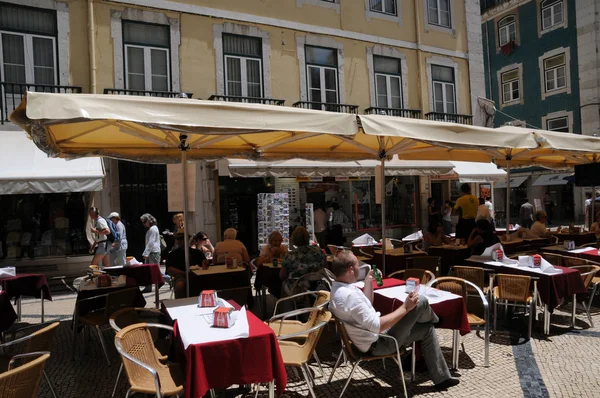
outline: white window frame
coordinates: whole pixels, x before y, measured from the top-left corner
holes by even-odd
[[[543,31],[549,30],[553,28],[558,25],[563,25],[565,16],[564,8],[564,4],[565,5],[563,0],[558,0],[545,6],[540,5],[541,11],[540,9],[541,22]],[[550,10],[551,22],[549,26],[544,26],[544,11]],[[556,22],[556,6],[560,6],[561,10],[561,16],[562,20],[560,22]]]
[[[316,102],[327,103],[326,98],[326,93],[331,90],[326,89],[325,82],[325,70],[330,70],[334,71],[336,77],[335,82],[336,102],[332,104],[337,104],[341,103],[339,99],[340,98],[339,91],[339,85],[338,78],[339,80],[338,72],[337,68],[329,66],[325,66],[313,64],[307,64],[306,68],[308,100],[310,102]],[[310,86],[310,68],[316,68],[320,70],[320,83],[321,97],[321,101],[312,101],[310,97],[310,93],[312,89]]]
[[[300,8],[304,5],[309,5],[321,7],[330,9],[334,10],[339,15],[341,11],[340,6],[340,0],[325,0],[327,1],[321,0],[296,0],[296,6]]]
[[[557,129],[551,129],[550,127],[550,123],[554,121],[560,120],[564,120],[566,123],[566,127],[568,131],[565,132],[571,133],[569,124],[570,125],[568,116],[561,116],[556,118],[548,119],[546,121],[546,130],[551,131],[553,131],[562,132]]]
[[[402,76],[400,75],[381,73],[377,72],[379,73],[375,73],[375,88],[376,92],[375,94],[376,98],[376,102],[379,100],[379,96],[377,84],[377,77],[381,76],[385,77],[386,81],[386,86],[387,100],[388,106],[386,107],[380,106],[378,102],[376,106],[381,108],[398,109],[404,109],[404,102],[402,90]],[[398,79],[398,83],[400,95],[400,108],[394,108],[392,105],[392,100],[391,89],[392,85],[391,81],[392,77]]]
[[[425,0],[426,4],[426,13],[427,24],[430,26],[436,26],[445,29],[453,29],[454,25],[453,21],[453,17],[454,11],[452,6],[453,0],[435,0],[437,8],[436,9],[438,19],[438,23],[432,23],[429,18],[430,13],[431,9],[429,6],[429,1]],[[441,21],[440,14],[440,1],[448,1],[449,22],[450,26],[441,25],[440,22]]]
[[[540,77],[540,85],[542,97],[542,100],[550,96],[562,93],[571,94],[570,57],[570,47],[562,47],[546,52],[538,58],[538,62]],[[565,70],[565,87],[556,88],[550,91],[546,91],[546,76],[545,61],[552,57],[563,54],[564,54],[565,62],[564,66]]]
[[[509,71],[504,72],[501,74],[502,96],[502,102],[505,104],[516,101],[519,101],[521,97],[521,93],[519,73],[518,69],[514,69]],[[510,73],[517,71],[517,77],[505,82],[504,79],[504,75]],[[505,86],[508,86],[509,90],[510,98],[507,100],[504,95],[505,91],[504,90]],[[516,83],[519,96],[515,98],[513,97],[514,85]]]
[[[228,92],[228,67],[227,58],[240,59],[240,69],[241,79],[242,97],[249,98],[262,98],[264,90],[263,84],[262,61],[259,57],[248,57],[235,55],[225,54],[224,70],[225,86],[225,95],[233,95]],[[247,62],[250,61],[258,61],[260,70],[260,97],[249,97],[248,92],[247,67]]]
[[[567,67],[566,62],[566,58],[564,54],[559,54],[545,59],[544,60],[544,82],[545,92],[548,93],[554,91],[563,89],[567,86],[566,75],[566,69]],[[563,59],[563,64],[550,68],[546,69],[546,62],[553,58],[560,57],[562,55]],[[558,70],[564,69],[563,75],[564,77],[564,85],[559,87],[558,84]],[[554,88],[548,90],[548,84],[550,81],[554,81]],[[547,78],[550,73],[551,75],[551,79]]]
[[[305,46],[313,46],[330,48],[336,50],[337,48],[337,81],[338,103],[342,104],[346,104],[345,90],[344,57],[344,45],[330,37],[310,35],[298,36],[296,39],[296,51],[299,67],[299,75],[300,101],[309,101],[308,88],[307,63],[306,61]]]
[[[133,44],[124,44],[125,70],[125,74],[126,90],[137,90],[135,89],[131,89],[129,85],[128,73],[128,63],[127,48],[139,48],[144,50],[144,73],[145,87],[143,91],[154,91],[152,85],[151,55],[151,51],[154,50],[162,51],[166,52],[167,78],[168,86],[166,91],[171,91],[171,83],[170,60],[170,49],[166,48]]]
[[[367,66],[369,79],[370,93],[370,107],[378,107],[376,85],[374,62],[374,57],[379,56],[398,59],[400,63],[401,81],[402,109],[409,109],[408,88],[408,80],[406,55],[395,48],[376,45],[375,46],[366,48],[367,60]]]
[[[0,30],[0,74],[2,81],[5,81],[3,50],[3,42],[1,36],[2,35],[6,34],[24,37],[23,38],[25,65],[25,82],[18,82],[21,84],[35,84],[33,49],[33,38],[50,39],[52,40],[53,57],[53,66],[54,70],[53,77],[53,81],[52,85],[57,85],[57,71],[56,37],[36,34],[28,34],[4,30]]]
[[[562,28],[568,28],[568,6],[564,0],[559,0],[562,4],[562,13],[563,19],[561,23],[556,23],[544,29],[543,22],[543,13],[542,4],[543,0],[536,0],[537,14],[538,36],[540,38],[545,34],[552,31]],[[544,7],[546,10],[549,6]],[[552,3],[553,5],[556,3]]]
[[[452,68],[454,72],[455,85],[454,89],[456,114],[464,114],[461,110],[460,84],[456,84],[460,80],[460,76],[458,64],[451,59],[444,57],[432,56],[426,58],[426,68],[428,87],[430,95],[429,96],[429,112],[435,112],[434,99],[434,88],[432,76],[432,66],[444,66]],[[423,110],[426,114],[425,110]]]
[[[457,84],[443,81],[438,81],[434,80],[432,83],[433,89],[432,95],[433,99],[433,103],[434,105],[431,112],[440,113],[435,108],[436,99],[435,96],[435,88],[436,84],[442,86],[442,96],[443,108],[444,108],[442,113],[447,114],[454,114],[452,115],[460,114],[457,109],[456,90],[456,85]],[[448,112],[447,106],[448,104],[446,90],[447,86],[451,86],[454,96],[454,105],[455,109],[454,112]]]
[[[368,0],[369,2],[369,10],[372,12],[378,13],[391,16],[397,16],[398,12],[398,2],[397,0],[393,0],[394,4],[395,12],[393,13],[386,10],[386,2],[385,0],[381,0],[382,7],[381,11],[373,9],[373,7],[371,3],[372,0]]]
[[[524,104],[524,98],[523,71],[523,67],[521,62],[517,64],[513,64],[507,65],[499,70],[497,72],[498,98],[498,102],[496,102],[500,104],[500,110],[507,106],[518,104]],[[506,73],[510,72],[515,70],[519,71],[518,73],[519,98],[504,102],[503,87],[504,85],[502,80],[502,76]]]
[[[574,122],[573,111],[562,110],[562,111],[553,112],[546,115],[542,117],[541,126],[547,129],[548,121],[550,121],[562,118],[567,118],[568,120],[567,125],[570,133],[574,133]]]
[[[498,21],[498,34],[499,48],[511,42],[516,42],[517,34],[516,17],[512,14],[505,17]],[[510,34],[510,28],[512,25],[514,28],[514,37],[511,41]],[[502,38],[502,32],[505,31],[505,34],[508,39],[509,40],[503,43]],[[512,22],[508,22],[503,26],[501,26],[502,22],[510,18],[513,18]]]

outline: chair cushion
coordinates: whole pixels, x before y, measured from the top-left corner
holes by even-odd
[[[468,318],[468,321],[471,326],[480,326],[485,325],[485,320],[481,319],[481,318],[474,314],[469,313],[467,314]]]
[[[173,396],[183,391],[183,386],[184,378],[180,368],[179,364],[171,364],[162,366],[156,369],[160,380],[162,392],[164,396]],[[130,380],[131,386],[131,390],[137,392],[147,394],[155,395],[156,392],[153,379],[149,372],[146,372],[145,377],[141,380]]]

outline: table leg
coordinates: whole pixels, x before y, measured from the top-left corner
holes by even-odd
[[[154,285],[155,287],[155,305],[156,309],[159,309],[159,287],[158,283]]]
[[[21,322],[21,298],[20,296],[17,300],[17,311],[18,321]]]
[[[274,385],[274,381],[270,381],[272,382],[269,382],[269,398],[275,398]]]
[[[453,330],[453,336],[452,357],[452,369],[457,369],[458,367],[458,344],[459,346],[458,330]]]
[[[573,294],[572,314],[572,318],[571,327],[575,327],[576,308],[576,294]]]
[[[544,304],[544,328],[543,332],[546,336],[547,335],[549,334],[550,324],[550,315],[547,304]]]
[[[44,304],[44,292],[42,288],[41,293],[41,323],[44,323],[45,319]]]

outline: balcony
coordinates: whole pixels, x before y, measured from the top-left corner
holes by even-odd
[[[421,110],[405,109],[374,107],[369,108],[365,109],[365,114],[381,115],[385,115],[397,117],[412,118],[417,119],[421,119]]]
[[[212,101],[238,102],[243,103],[250,103],[272,105],[283,106],[286,100],[272,99],[268,98],[250,97],[235,96],[223,95],[211,95],[208,99]]]
[[[136,90],[124,89],[108,88],[104,88],[104,94],[117,95],[122,95],[145,96],[155,97],[170,98],[192,98],[193,93],[176,92],[162,91],[154,91]]]
[[[294,102],[293,107],[307,109],[320,110],[332,112],[341,113],[358,114],[358,106],[356,105],[341,104],[331,103],[313,102],[307,101],[299,101],[295,103]]]
[[[9,122],[8,117],[21,102],[24,96],[27,91],[54,93],[81,93],[83,88],[76,86],[61,86],[55,85],[35,84],[0,82],[1,93],[0,98],[0,124],[4,125],[5,122]]]
[[[473,125],[473,116],[471,115],[452,114],[448,113],[433,112],[425,113],[425,119],[430,120],[446,122],[462,124],[469,125]]]

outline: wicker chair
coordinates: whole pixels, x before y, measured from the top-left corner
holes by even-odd
[[[558,254],[543,253],[542,256],[545,260],[549,262],[550,264],[558,266],[563,266],[563,256]]]
[[[50,348],[53,342],[56,330],[59,326],[59,322],[55,322],[44,327],[40,328],[40,325],[31,325],[14,331],[13,336],[23,331],[35,328],[38,329],[26,336],[9,341],[0,345],[0,352],[6,352],[6,349],[12,346],[16,346],[21,347],[21,344],[25,344],[24,348],[19,349],[19,354],[24,354],[38,352],[50,352]],[[5,371],[9,369],[9,363],[18,355],[12,355],[0,354],[0,371]],[[46,372],[43,370],[43,375],[54,398],[58,397]]]
[[[167,322],[165,314],[159,310],[148,308],[124,308],[111,315],[109,322],[112,329],[117,333],[124,328],[131,325],[144,322],[151,323],[159,323],[164,324]],[[160,338],[159,329],[152,329],[151,332],[157,357],[162,361],[168,360],[168,353],[171,343],[171,338]],[[118,385],[123,369],[123,364],[121,362],[111,397],[115,396]],[[170,332],[167,336],[170,337]]]
[[[277,337],[281,353],[285,366],[300,368],[302,372],[309,389],[311,396],[315,398],[312,376],[308,367],[308,362],[313,355],[316,348],[324,327],[331,320],[331,314],[329,311],[321,310],[316,317],[314,326],[307,330],[286,335],[281,335]],[[308,333],[308,337],[301,343],[294,341],[299,335],[304,335]],[[313,308],[300,310],[300,312],[311,313]]]
[[[381,356],[377,356],[359,351],[352,343],[345,326],[343,322],[336,318],[335,320],[338,332],[342,341],[342,348],[347,357],[353,364],[353,365],[347,380],[339,396],[341,398],[346,390],[358,365],[362,362],[367,362],[389,358],[393,359],[398,364],[400,372],[400,380],[401,380],[405,398],[408,398],[407,390],[402,367],[401,354],[405,352],[404,347],[400,347],[394,337],[384,334],[378,334],[379,338],[386,339],[392,339],[396,347],[396,351],[392,354]],[[331,373],[328,383],[330,383],[343,355],[339,355],[337,360]],[[412,355],[413,375],[414,373],[415,358],[414,355],[414,342],[413,345]]]
[[[75,354],[77,328],[81,325],[95,328],[103,350],[108,366],[111,365],[106,346],[102,333],[103,327],[110,324],[110,316],[122,308],[130,307],[134,307],[135,300],[139,290],[136,286],[102,295],[76,301],[73,322],[73,357]],[[90,300],[96,300],[101,297],[105,297],[105,302],[104,307],[99,310],[83,315],[79,315],[79,307],[81,303]]]
[[[566,267],[573,267],[583,265],[587,265],[588,261],[585,259],[580,258],[576,257],[563,256],[562,261],[562,265]]]
[[[489,367],[489,307],[487,298],[477,284],[465,279],[457,277],[441,277],[430,282],[429,286],[433,287],[462,296],[467,305],[468,292],[472,291],[480,298],[484,308],[484,319],[473,313],[469,312],[467,307],[467,315],[470,326],[475,327],[484,328],[485,337],[484,338],[484,366]],[[458,342],[458,333],[454,330],[453,353],[455,353],[454,345]],[[458,354],[453,359],[453,368],[458,368]],[[464,352],[466,352],[464,345],[461,343]],[[473,268],[471,267],[462,267],[465,268]]]
[[[489,291],[489,287],[485,283],[485,271],[482,267],[460,266],[452,266],[452,272],[453,276],[463,279],[477,286],[484,293],[488,295]],[[467,294],[472,295],[477,294],[476,290],[469,285],[467,287]]]
[[[592,289],[588,304],[584,300],[582,303],[587,316],[591,327],[595,327],[590,313],[590,311],[593,299],[597,289],[598,282],[594,283],[595,275],[600,271],[600,267],[595,265],[583,265],[579,266],[574,266],[570,268],[577,269],[581,274],[582,280],[586,290]],[[575,311],[573,311],[573,315],[572,324],[574,327],[575,319]],[[573,295],[573,305],[576,306],[576,295]]]
[[[430,271],[421,269],[414,268],[412,269],[400,270],[392,273],[388,275],[389,279],[393,277],[397,279],[406,280],[409,278],[415,278],[419,279],[421,284],[428,284],[431,280],[435,279],[435,275]]]
[[[495,277],[497,285],[493,290],[494,306],[494,331],[496,331],[497,317],[497,308],[498,302],[503,302],[507,305],[523,308],[529,311],[528,339],[532,338],[531,337],[533,317],[535,317],[534,300],[530,294],[531,277],[518,275],[497,274]]]
[[[117,333],[115,337],[115,347],[121,356],[131,388],[127,392],[126,398],[133,392],[155,395],[159,398],[170,396],[179,396],[183,391],[183,377],[178,364],[168,365],[162,363],[156,353],[150,328],[159,328],[173,332],[173,327],[157,324],[140,323],[128,326]]]
[[[44,370],[45,364],[50,356],[50,352],[33,352],[26,354],[18,355],[18,358],[13,358],[14,360],[35,358],[16,368],[12,369],[12,363],[9,364],[9,370],[0,374],[0,396],[3,398],[36,398],[38,387]]]
[[[407,269],[422,269],[427,270],[433,273],[437,278],[441,265],[441,257],[435,256],[417,256],[415,257],[411,257],[407,259]]]
[[[307,331],[317,324],[316,323],[319,313],[328,306],[330,299],[330,293],[327,291],[319,291],[317,292],[311,292],[301,293],[301,295],[310,296],[315,296],[315,300],[312,307],[307,321],[303,322],[289,318],[296,318],[300,315],[306,315],[306,311],[302,310],[292,311],[277,315],[277,306],[282,302],[291,297],[287,297],[279,300],[276,303],[273,317],[264,322],[275,331],[276,336],[296,334],[295,340],[305,340],[309,337]],[[315,350],[313,356],[319,367],[321,374],[324,374],[321,362]]]
[[[364,247],[359,248],[358,253],[359,251],[359,255],[371,258],[372,259],[374,255],[375,246],[366,246]]]

